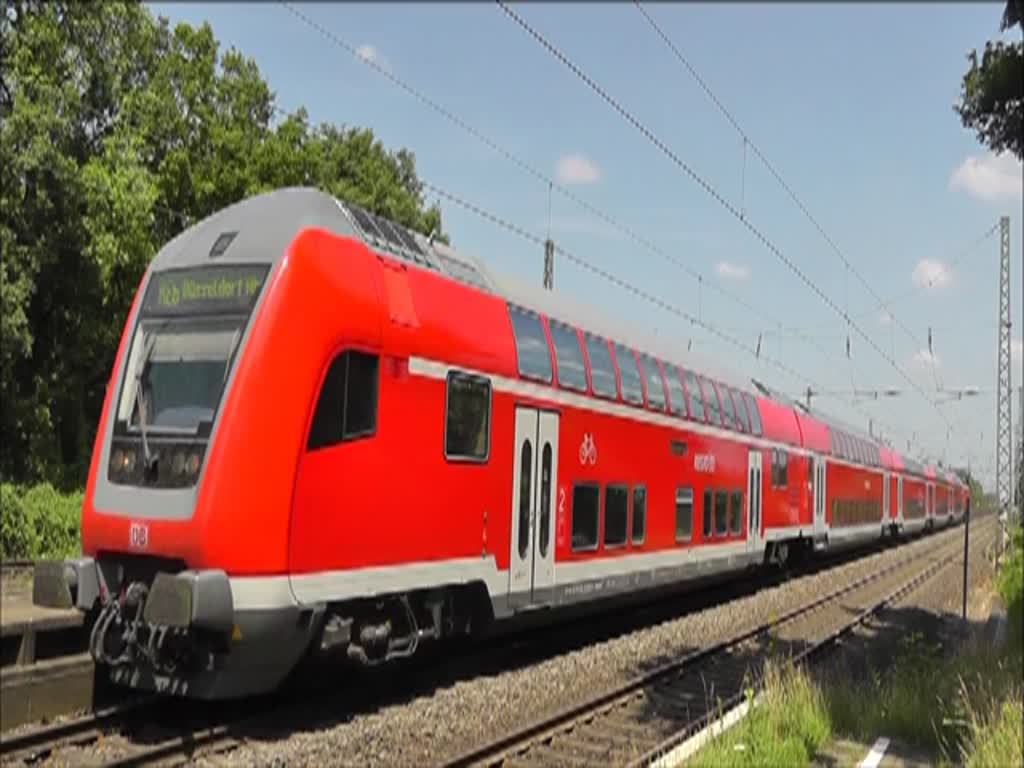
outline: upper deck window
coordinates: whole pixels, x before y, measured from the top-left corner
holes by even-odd
[[[752,429],[749,415],[740,392],[730,387],[730,393],[733,400],[739,424],[740,430],[747,433],[751,433]]]
[[[684,377],[685,385],[689,396],[690,414],[691,418],[701,423],[705,423],[707,419],[704,402],[704,398],[699,384],[697,378],[693,372],[689,370],[684,370]]]
[[[725,418],[725,424],[727,427],[739,431],[739,424],[734,411],[733,402],[728,387],[723,384],[718,384],[718,390],[721,398],[721,402]]]
[[[763,433],[763,428],[757,404],[755,398],[747,393],[743,391],[742,396],[747,405],[747,409],[751,419],[752,433],[756,436],[761,436]]]
[[[540,318],[535,314],[510,306],[509,311],[515,337],[519,372],[522,376],[547,383],[552,381],[551,361],[548,344]]]
[[[646,377],[648,405],[653,409],[662,411],[666,410],[666,398],[663,380],[656,361],[651,357],[644,355],[641,358],[641,364]]]
[[[638,405],[643,405],[644,401],[641,379],[636,361],[631,350],[621,344],[615,343],[614,348],[616,360],[618,364],[620,375],[623,399],[627,402]]]
[[[595,395],[615,399],[618,393],[617,381],[610,351],[606,340],[595,336],[585,335],[584,337],[587,355],[590,363],[592,388]]]
[[[576,331],[559,323],[549,322],[549,327],[553,346],[555,350],[558,378],[558,382],[560,386],[580,391],[586,391],[587,387],[586,370]]]
[[[685,417],[688,413],[687,408],[687,402],[679,371],[676,367],[663,362],[663,366],[668,387],[670,399],[670,409],[673,414]]]
[[[723,421],[722,414],[718,396],[711,380],[701,376],[700,380],[705,397],[709,421],[713,426],[723,426]]]

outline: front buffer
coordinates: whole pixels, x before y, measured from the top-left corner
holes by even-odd
[[[306,651],[321,617],[316,609],[278,603],[272,608],[249,607],[238,610],[230,578],[221,570],[158,570],[148,579],[139,573],[141,563],[84,557],[76,560],[37,562],[34,573],[33,604],[63,609],[76,608],[91,616],[89,651],[96,664],[109,668],[111,681],[119,685],[189,698],[208,699],[242,698],[272,691],[280,685]]]

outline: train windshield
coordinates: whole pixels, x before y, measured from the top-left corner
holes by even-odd
[[[204,423],[213,421],[232,361],[244,328],[245,317],[217,317],[143,320],[135,336],[118,411],[118,421],[136,429],[143,414],[145,427],[156,430],[180,430],[195,431]]]
[[[211,426],[249,318],[268,272],[267,265],[233,264],[169,270],[154,274],[143,301],[140,322],[134,334],[116,419],[120,426],[145,430],[193,432],[207,430]]]

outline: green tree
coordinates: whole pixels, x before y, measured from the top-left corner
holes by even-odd
[[[954,107],[965,127],[975,131],[978,140],[997,153],[1008,150],[1020,158],[1024,158],[1024,44],[1020,41],[1008,43],[1001,41],[987,41],[979,63],[978,51],[972,50],[967,57],[971,65],[963,77],[960,101]],[[1024,2],[1020,0],[1008,0],[1001,23],[1001,31],[1024,26]]]
[[[275,97],[253,61],[235,50],[221,51],[209,25],[173,27],[137,2],[124,3],[17,0],[5,6],[0,37],[4,64],[0,71],[0,247],[0,312],[0,429],[4,435],[0,475],[17,483],[48,480],[67,489],[83,481],[106,386],[123,324],[142,275],[159,247],[189,224],[249,195],[284,185],[313,185],[426,233],[442,228],[439,208],[425,206],[412,152],[386,150],[368,129],[310,125],[304,109],[275,123]]]

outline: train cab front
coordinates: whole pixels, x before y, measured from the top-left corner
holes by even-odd
[[[259,362],[239,367],[247,344],[254,344],[253,315],[272,264],[223,264],[154,270],[130,321],[104,407],[82,513],[82,557],[64,562],[47,562],[36,565],[33,601],[38,605],[78,609],[89,615],[89,651],[97,664],[109,667],[114,683],[196,698],[234,698],[270,690],[282,680],[303,648],[309,631],[299,626],[297,606],[281,599],[270,612],[241,605],[232,578],[245,563],[266,559],[257,539],[245,540],[275,526],[286,530],[286,515],[260,518],[272,505],[259,506],[252,498],[266,490],[252,487],[260,471],[250,455],[261,453],[242,402]],[[249,476],[237,468],[240,461],[249,463]]]

